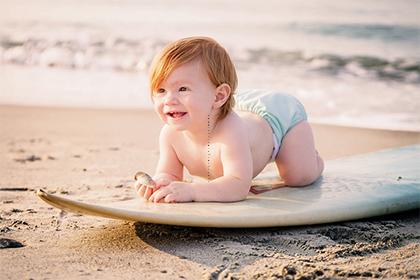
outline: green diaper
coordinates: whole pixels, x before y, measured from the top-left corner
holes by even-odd
[[[234,96],[235,100],[235,104],[234,108],[235,110],[252,112],[264,118],[270,125],[274,134],[275,146],[273,150],[272,160],[274,160],[279,150],[283,138],[289,130],[301,121],[307,120],[307,116],[303,105],[293,96],[276,91],[262,90],[255,89],[253,90],[247,90],[237,91]]]

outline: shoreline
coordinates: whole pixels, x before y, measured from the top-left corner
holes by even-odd
[[[320,153],[327,160],[345,156],[376,151],[378,150],[415,144],[420,144],[420,131],[402,130],[378,128],[359,127],[353,126],[334,124],[319,123],[309,121],[313,130],[316,146]],[[158,137],[159,129],[163,125],[151,108],[99,108],[77,107],[45,106],[17,105],[0,105],[0,118],[4,118],[5,127],[14,130],[11,126],[13,123],[12,119],[20,125],[25,118],[24,114],[38,114],[39,120],[32,120],[37,122],[37,129],[42,129],[40,123],[45,122],[60,129],[57,120],[48,120],[48,116],[52,114],[57,114],[60,119],[67,120],[71,119],[80,121],[84,118],[89,119],[95,116],[95,122],[90,125],[101,126],[100,119],[96,118],[112,119],[112,124],[125,130],[126,135],[130,131],[129,127],[135,127],[135,123],[141,126],[147,126],[148,132]],[[81,133],[83,129],[74,127],[76,133]],[[149,147],[150,140],[143,142]],[[116,119],[120,117],[120,121]]]

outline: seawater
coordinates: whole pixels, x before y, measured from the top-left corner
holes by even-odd
[[[29,1],[0,1],[0,104],[91,107],[136,107],[151,108],[147,80],[147,69],[154,54],[168,42],[186,36],[201,35],[214,37],[228,49],[237,67],[240,88],[257,88],[278,89],[297,96],[307,108],[311,121],[357,126],[420,131],[420,21],[417,13],[420,9],[420,1],[320,1],[263,1],[184,1],[129,1],[94,0],[88,1],[54,1],[41,0]]]

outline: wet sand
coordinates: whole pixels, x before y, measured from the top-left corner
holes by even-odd
[[[331,279],[364,278],[407,279],[420,277],[420,229],[419,210],[365,220],[323,225],[300,227],[256,229],[222,229],[179,227],[117,221],[66,213],[51,207],[37,198],[34,191],[39,188],[62,195],[76,196],[84,200],[118,201],[132,197],[132,175],[139,170],[153,173],[158,157],[158,135],[161,123],[150,110],[106,110],[0,106],[0,179],[0,232],[1,246],[6,246],[5,238],[19,242],[23,247],[1,249],[0,275],[5,279],[116,279]],[[365,129],[314,124],[313,128],[318,149],[326,160],[348,155],[407,145],[420,142],[420,133],[397,131]]]

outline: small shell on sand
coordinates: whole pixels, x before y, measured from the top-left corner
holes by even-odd
[[[148,174],[141,171],[140,171],[135,174],[134,178],[136,181],[140,181],[143,185],[154,188],[156,185],[152,178]]]

